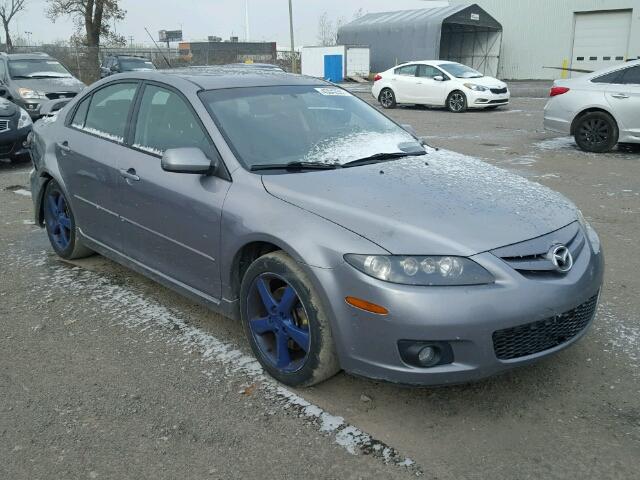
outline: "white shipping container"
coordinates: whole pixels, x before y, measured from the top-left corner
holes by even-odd
[[[346,73],[346,77],[357,76],[367,78],[370,73],[370,49],[367,47],[347,47],[346,60],[347,58]]]

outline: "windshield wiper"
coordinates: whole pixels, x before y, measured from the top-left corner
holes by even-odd
[[[330,170],[340,168],[340,164],[335,163],[307,162],[296,161],[282,164],[261,164],[253,165],[250,167],[250,171],[272,170],[282,170],[280,169],[289,170]]]
[[[411,156],[420,156],[428,154],[425,150],[420,152],[404,152],[382,153],[375,154],[370,156],[348,162],[342,165],[343,168],[347,168],[378,163]]]

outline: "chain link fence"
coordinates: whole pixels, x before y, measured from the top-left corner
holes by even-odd
[[[103,47],[95,48],[83,46],[65,45],[39,45],[35,46],[14,46],[12,53],[45,53],[58,60],[77,78],[88,84],[100,78],[100,66],[104,58],[109,55],[129,55],[140,56],[150,59],[158,69],[175,68],[250,62],[275,64],[287,71],[292,72],[292,55],[290,51],[276,51],[266,54],[262,52],[254,54],[238,53],[231,51],[193,55],[192,51],[187,51],[176,48],[136,46],[124,47]],[[300,66],[300,55],[297,51],[295,57],[296,69],[299,73]]]

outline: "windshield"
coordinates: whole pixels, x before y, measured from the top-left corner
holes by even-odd
[[[369,105],[339,88],[323,86],[275,86],[266,87],[237,88],[208,91],[201,94],[202,100],[241,162],[249,169],[258,165],[282,164],[291,162],[344,164],[351,161],[382,153],[400,153],[421,147],[415,138]]]
[[[154,64],[150,60],[144,59],[122,59],[121,57],[120,62],[123,71],[129,70],[140,69],[155,69]]]
[[[67,78],[72,76],[66,68],[57,61],[48,59],[30,59],[26,60],[9,60],[9,73],[12,78],[37,78],[41,77],[52,78]]]
[[[438,66],[445,71],[453,76],[457,78],[479,78],[484,76],[483,74],[471,68],[461,64],[455,63],[450,63],[446,64],[439,64]]]

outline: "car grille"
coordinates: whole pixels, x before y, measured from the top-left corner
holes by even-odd
[[[548,253],[552,246],[562,244],[568,248],[575,262],[586,244],[586,238],[578,222],[574,222],[566,227],[542,236],[516,244],[496,249],[491,252],[524,276],[531,277],[543,275],[561,275],[549,258]]]
[[[508,90],[507,89],[506,87],[502,88],[492,88],[490,89],[493,94],[506,94]]]
[[[10,125],[9,120],[0,120],[0,133],[2,133],[10,130]]]
[[[569,341],[574,338],[587,327],[594,315],[599,295],[595,295],[583,304],[565,313],[539,321],[507,329],[499,330],[493,333],[494,350],[497,358],[501,360],[510,360],[534,354],[553,348]]]
[[[46,96],[49,100],[54,100],[62,98],[72,98],[76,96],[76,92],[53,92],[51,93],[47,93]]]

